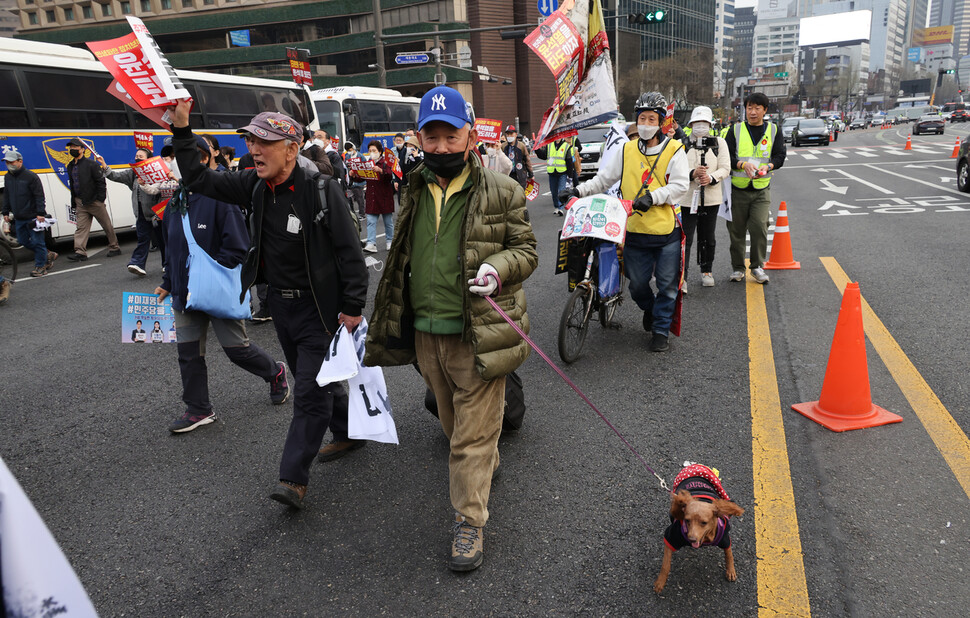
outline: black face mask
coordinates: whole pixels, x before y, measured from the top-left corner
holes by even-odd
[[[75,158],[79,157],[81,153],[81,151],[77,149],[70,149],[69,152],[70,155]]]
[[[465,151],[456,153],[432,153],[424,151],[424,164],[436,175],[441,177],[450,179],[455,177],[461,173],[465,166]]]

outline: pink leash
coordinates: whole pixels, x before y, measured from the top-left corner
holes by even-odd
[[[619,438],[648,471],[658,479],[662,488],[669,492],[670,490],[664,479],[653,470],[638,452],[616,428],[598,409],[575,383],[569,378],[564,373],[513,321],[495,302],[490,296],[484,296],[489,303],[503,318],[558,375],[576,392]]]

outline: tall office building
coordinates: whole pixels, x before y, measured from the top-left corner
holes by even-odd
[[[750,73],[752,58],[754,31],[757,20],[757,15],[753,7],[737,7],[735,14],[735,26],[733,34],[733,54],[732,73],[735,78],[744,78]]]
[[[714,98],[720,98],[724,93],[729,91],[729,85],[727,81],[731,78],[733,71],[733,64],[735,60],[734,47],[735,11],[734,0],[717,0],[715,4],[714,62]]]

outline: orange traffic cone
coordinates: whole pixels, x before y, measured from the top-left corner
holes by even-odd
[[[838,432],[878,426],[902,421],[901,417],[872,404],[867,364],[860,291],[858,283],[848,283],[845,289],[819,400],[792,405],[793,409],[829,429]]]
[[[800,269],[800,263],[794,261],[789,228],[786,202],[782,201],[779,208],[777,221],[775,225],[771,251],[768,261],[764,264],[763,268],[772,270],[781,269]]]
[[[905,145],[904,150],[912,150],[911,134],[909,134],[907,138],[907,141]]]
[[[831,143],[835,141],[834,138],[834,131],[829,133],[829,143]]]
[[[960,147],[960,140],[961,139],[957,138],[955,144],[955,145],[950,158],[957,158],[959,153]]]

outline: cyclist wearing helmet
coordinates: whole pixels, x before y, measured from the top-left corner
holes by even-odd
[[[647,92],[638,97],[634,110],[638,137],[626,143],[619,155],[611,158],[591,180],[563,193],[560,197],[563,202],[574,196],[583,197],[604,192],[616,182],[620,182],[620,198],[633,201],[634,212],[627,221],[627,231],[624,249],[624,268],[629,279],[632,298],[643,311],[643,328],[652,334],[651,351],[660,352],[668,350],[668,338],[676,309],[682,269],[683,237],[680,220],[680,204],[686,197],[689,185],[689,167],[682,143],[663,135],[660,126],[666,114],[667,101],[659,92]],[[650,286],[651,276],[656,276],[658,292],[655,296]]]

